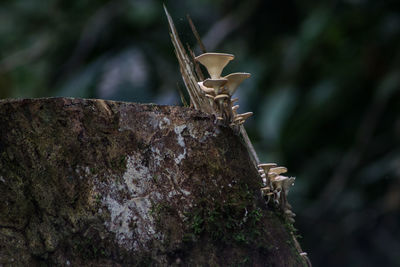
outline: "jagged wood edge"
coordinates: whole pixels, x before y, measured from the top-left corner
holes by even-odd
[[[174,24],[172,19],[167,9],[164,4],[164,10],[166,14],[168,21],[170,32],[171,40],[175,49],[175,53],[179,63],[183,81],[188,92],[190,99],[190,103],[196,109],[201,110],[208,113],[214,114],[214,110],[212,105],[209,100],[204,97],[202,92],[197,83],[199,81],[199,75],[201,75],[201,71],[200,71],[198,66],[194,66],[193,62],[186,52],[184,47],[181,42]],[[251,142],[243,125],[241,125],[239,129],[240,129],[240,133],[245,143],[255,168],[257,168],[257,166],[260,162],[255,150]],[[193,52],[189,51],[192,57],[193,57]],[[200,72],[199,74],[196,74],[196,71]],[[192,22],[192,30],[194,26]]]
[[[191,104],[196,110],[200,110],[209,113],[213,113],[213,110],[209,100],[204,97],[202,97],[204,93],[201,90],[197,83],[199,80],[194,70],[194,68],[189,56],[187,55],[186,51],[179,38],[175,26],[171,17],[164,4],[164,10],[166,14],[168,21],[170,33],[171,40],[175,49],[175,53],[179,63],[180,69],[184,83],[189,95]]]
[[[195,109],[205,111],[203,112],[214,114],[214,110],[210,102],[204,97],[202,92],[197,83],[199,80],[198,76],[195,71],[193,62],[187,54],[178,36],[178,34],[172,19],[164,4],[163,6],[168,20],[171,40],[175,49],[175,53],[179,63],[183,81],[189,94],[191,106],[192,104]],[[239,131],[244,141],[249,154],[256,169],[258,169],[258,165],[260,162],[256,152],[251,142],[243,125],[240,125]],[[290,231],[296,249],[303,259],[307,266],[313,266],[307,255],[305,255],[296,237],[294,232]],[[194,53],[190,50],[192,58]]]

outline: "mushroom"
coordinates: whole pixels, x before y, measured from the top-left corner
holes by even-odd
[[[235,117],[234,121],[238,121],[245,120],[254,114],[252,113],[254,112],[248,112],[241,114],[237,114]]]
[[[239,105],[236,105],[232,107],[232,111],[236,113],[236,111],[239,107]]]
[[[280,201],[279,203],[280,198],[281,190],[274,190],[274,200],[275,204],[279,205]]]
[[[231,103],[232,105],[240,99],[237,97],[231,99]]]
[[[227,79],[206,79],[203,83],[204,86],[209,88],[213,88],[214,90],[215,95],[218,95],[220,90],[221,86],[225,85],[227,83]]]
[[[261,193],[262,191],[263,195],[265,195],[271,192],[270,191],[271,188],[267,186],[262,188],[261,189]]]
[[[229,95],[225,94],[220,94],[214,97],[215,102],[216,101],[220,100],[221,98],[221,100],[229,98]]]
[[[238,87],[243,81],[251,76],[251,74],[249,73],[237,72],[239,73],[233,73],[228,75],[222,78],[224,78],[228,80],[228,81],[224,88],[226,88],[227,93],[231,96],[234,94]]]
[[[271,172],[268,173],[268,177],[270,180],[274,180],[278,175],[278,174]]]
[[[261,190],[263,197],[267,197],[266,202],[267,204],[269,201],[271,196],[275,195],[274,194],[273,192],[270,192],[270,188],[269,187],[265,187],[261,189]]]
[[[209,94],[206,94],[204,95],[212,100],[214,100],[214,96]]]
[[[272,181],[272,183],[274,187],[274,189],[280,192],[283,190],[285,190],[287,187],[287,182],[284,182],[289,179],[289,177],[283,176],[278,175],[278,176],[273,178]]]
[[[284,173],[288,172],[287,171],[287,168],[285,167],[278,167],[274,168],[271,168],[270,171],[279,174],[277,175]]]
[[[214,89],[213,88],[209,88],[203,85],[203,82],[198,82],[199,87],[207,94],[212,94],[214,93]]]
[[[265,173],[268,174],[269,170],[272,168],[277,166],[277,164],[273,163],[262,163],[264,164],[259,164],[258,167],[264,170]]]
[[[203,54],[198,56],[194,59],[196,60],[206,67],[208,72],[210,75],[211,79],[219,79],[223,69],[229,62],[230,61],[234,59],[234,55],[230,54],[222,53],[205,53]]]

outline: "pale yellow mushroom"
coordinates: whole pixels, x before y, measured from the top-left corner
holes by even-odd
[[[231,99],[231,103],[232,105],[239,100],[238,97],[233,98]]]
[[[217,101],[223,99],[228,99],[229,97],[229,95],[225,94],[220,94],[216,96],[215,95],[214,100]]]
[[[278,167],[274,168],[271,168],[270,171],[279,174],[277,175],[284,173],[288,172],[287,171],[287,168],[285,167]]]
[[[273,163],[262,163],[264,164],[259,164],[258,167],[264,170],[265,173],[268,174],[269,170],[272,168],[277,166],[277,164]]]
[[[203,85],[206,87],[215,89],[214,90],[214,94],[217,95],[220,93],[220,88],[227,83],[227,80],[225,79],[205,79],[207,80],[203,81]]]
[[[271,172],[268,173],[268,177],[272,182],[278,175],[278,174]]]
[[[237,114],[234,120],[234,121],[239,120],[245,120],[254,114],[252,113],[254,112],[248,112],[241,114]]]
[[[284,186],[284,182],[289,179],[289,177],[278,175],[278,176],[272,179],[272,182],[274,189],[280,192],[285,189],[286,189],[286,182]]]
[[[243,81],[251,76],[251,74],[249,73],[245,73],[240,72],[236,73],[232,73],[222,78],[224,78],[228,80],[227,84],[224,86],[224,90],[231,96],[234,94],[238,87]]]
[[[223,69],[229,62],[230,61],[234,59],[234,55],[230,54],[220,53],[204,53],[204,54],[197,56],[195,59],[203,65],[205,66],[207,70],[210,75],[211,79],[219,79],[221,75]]]
[[[270,191],[271,188],[267,186],[262,188],[261,189],[261,193],[262,191],[263,195],[266,195],[271,192]]]
[[[206,94],[204,95],[212,100],[214,100],[214,96],[209,94]]]
[[[207,94],[214,94],[214,90],[213,88],[209,88],[203,85],[203,82],[198,82],[199,87]]]

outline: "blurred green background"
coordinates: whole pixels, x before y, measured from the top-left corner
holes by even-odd
[[[315,266],[400,266],[400,32],[400,14],[399,1],[352,0],[342,1],[263,1],[173,0],[165,1],[183,41],[195,47],[196,43],[186,20],[186,13],[190,14],[208,50],[236,54],[236,59],[229,64],[224,73],[243,71],[252,73],[252,78],[244,82],[238,91],[240,111],[252,111],[256,114],[246,122],[246,127],[263,162],[276,162],[289,168],[289,174],[297,177],[295,186],[289,196],[296,214],[296,226],[303,237],[301,242]],[[168,28],[161,1],[151,0],[122,0],[118,1],[94,0],[65,1],[55,0],[2,0],[0,6],[0,98],[66,96],[181,105],[177,87],[184,88],[168,33]]]

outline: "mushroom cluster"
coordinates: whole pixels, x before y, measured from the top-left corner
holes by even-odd
[[[195,60],[202,64],[211,76],[203,81],[197,82],[205,97],[209,98],[210,104],[217,114],[217,119],[229,124],[233,128],[241,125],[254,113],[248,112],[241,114],[237,114],[238,105],[234,105],[238,98],[231,99],[238,87],[243,81],[251,76],[250,73],[239,72],[230,74],[221,78],[222,72],[224,68],[230,61],[234,59],[234,55],[223,53],[205,53],[195,57]],[[272,199],[276,205],[280,206],[289,221],[294,222],[294,218],[295,214],[291,211],[291,207],[287,200],[287,196],[290,186],[293,185],[295,178],[280,175],[287,172],[287,168],[283,167],[279,167],[274,163],[266,163],[264,164],[258,164],[259,172],[263,182],[263,186],[261,191],[267,203]]]
[[[288,203],[287,198],[288,192],[290,188],[294,183],[295,178],[291,177],[283,176],[282,174],[287,172],[287,167],[279,167],[274,163],[264,163],[258,165],[259,169],[258,170],[263,182],[263,186],[261,189],[262,194],[267,202],[267,203],[272,199],[275,204],[279,205],[290,222],[294,223],[294,219],[295,215],[291,210],[291,205]]]
[[[210,104],[216,112],[217,118],[218,119],[227,123],[231,126],[237,126],[243,124],[247,118],[248,118],[254,113],[248,112],[241,114],[237,114],[238,105],[234,105],[238,100],[237,98],[231,99],[238,87],[243,81],[251,76],[250,73],[242,73],[244,72],[233,73],[223,77],[221,77],[222,71],[229,62],[234,59],[234,55],[222,53],[205,53],[196,57],[195,60],[202,64],[207,70],[211,78],[209,78],[197,83],[204,93],[205,97],[209,98]]]

